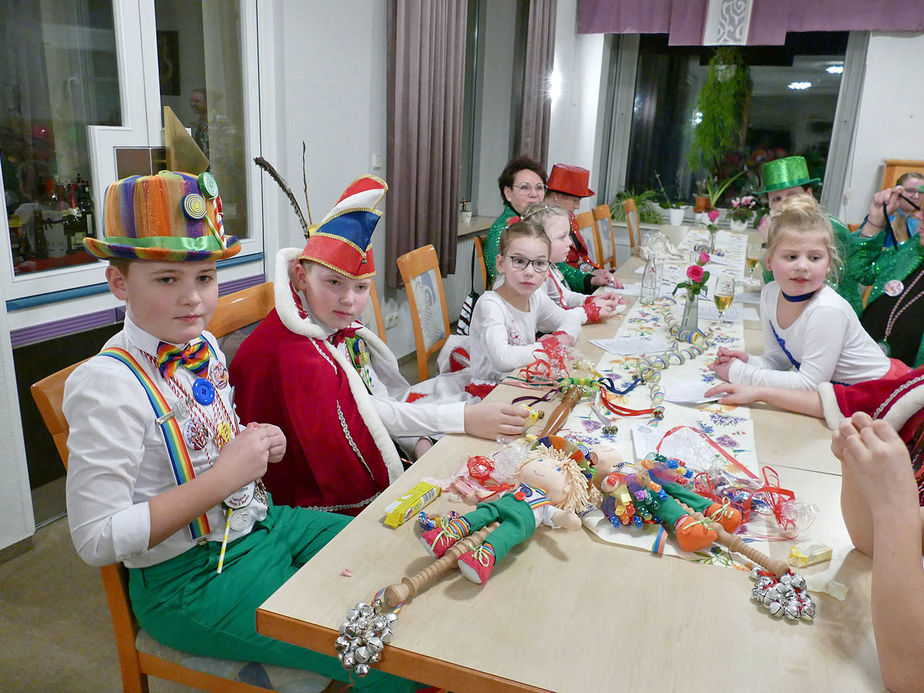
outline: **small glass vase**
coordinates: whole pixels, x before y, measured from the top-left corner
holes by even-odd
[[[711,255],[715,253],[716,249],[716,234],[717,230],[713,228],[709,228],[709,246],[707,252]]]
[[[683,306],[680,327],[681,332],[698,330],[698,301],[696,296],[687,293],[687,299]]]

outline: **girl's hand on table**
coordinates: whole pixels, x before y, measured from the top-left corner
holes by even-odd
[[[752,403],[760,400],[758,387],[752,385],[734,384],[726,382],[715,386],[711,388],[704,393],[704,397],[708,398],[721,394],[725,394],[725,396],[717,400],[718,404],[729,405],[739,405]]]

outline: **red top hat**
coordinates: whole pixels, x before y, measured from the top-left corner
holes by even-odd
[[[591,196],[596,193],[588,188],[590,172],[586,169],[576,166],[555,163],[553,167],[546,186],[549,191],[562,193],[582,198]]]

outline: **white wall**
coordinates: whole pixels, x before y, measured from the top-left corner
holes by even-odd
[[[485,3],[485,15],[480,49],[484,76],[479,85],[476,111],[481,127],[476,126],[474,149],[477,154],[473,175],[474,205],[473,212],[477,215],[498,217],[503,208],[496,180],[509,160],[512,149],[511,116],[514,43],[511,37],[515,36],[516,20],[516,0],[503,0]]]
[[[924,160],[924,92],[920,90],[922,61],[920,57],[924,51],[924,34],[913,35],[875,32],[870,35],[863,85],[856,123],[856,134],[851,156],[848,161],[844,190],[845,202],[840,218],[849,223],[860,222],[867,212],[872,195],[881,187],[883,172],[883,160],[887,158],[918,160]]]
[[[552,105],[551,114],[549,152],[549,170],[554,163],[566,163],[580,166],[591,170],[590,186],[595,192],[599,189],[597,173],[594,169],[598,131],[597,121],[601,91],[600,84],[603,61],[604,36],[600,34],[578,35],[576,27],[577,0],[560,0],[557,4],[554,69],[561,79],[562,93]],[[591,207],[591,202],[585,199],[580,211],[588,211]]]

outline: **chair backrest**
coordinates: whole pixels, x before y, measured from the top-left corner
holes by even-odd
[[[231,363],[240,345],[256,324],[263,320],[275,305],[272,281],[260,284],[220,297],[214,313],[206,329],[219,338],[219,343],[229,365]]]
[[[616,262],[615,257],[615,242],[611,218],[611,212],[608,204],[603,204],[593,208],[592,213],[597,225],[602,259],[601,266],[610,266],[615,267]]]
[[[430,357],[441,349],[449,334],[449,320],[444,288],[435,249],[431,244],[409,252],[397,258],[397,265],[406,289],[415,338],[419,381],[427,380],[428,376],[428,362]]]
[[[633,249],[639,245],[641,237],[640,230],[639,218],[636,204],[634,199],[626,199],[623,203],[629,235],[630,247]]]
[[[382,341],[387,343],[384,321],[374,282],[370,283],[370,290],[369,299],[359,318],[362,323],[367,327],[375,331],[377,335]]]
[[[602,267],[602,260],[600,248],[601,245],[599,236],[592,212],[583,212],[575,216],[578,228],[578,232],[587,248],[590,260],[597,265]]]
[[[486,263],[484,255],[484,244],[486,241],[486,236],[480,236],[476,235],[473,238],[475,253],[475,260],[480,270],[482,277],[485,291],[489,289],[487,285],[488,279]]]
[[[924,161],[886,159],[884,162],[884,173],[882,182],[880,189],[894,186],[901,175],[911,172],[924,173]]]

